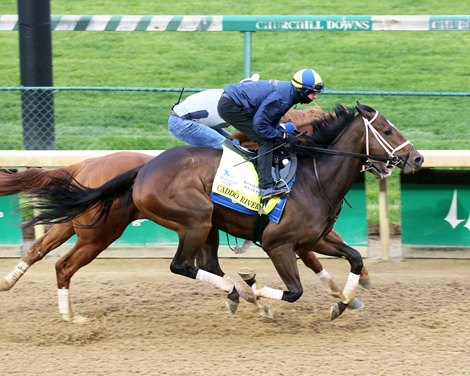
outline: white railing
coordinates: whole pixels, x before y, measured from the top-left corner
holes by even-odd
[[[98,157],[110,154],[116,152],[116,150],[103,150],[47,151],[4,150],[0,152],[0,168],[17,168],[36,167],[55,168],[81,162],[86,159]],[[425,159],[423,167],[428,168],[466,168],[470,167],[470,150],[419,150]],[[390,258],[390,239],[388,213],[387,192],[387,187],[386,180],[379,182],[379,203],[380,237],[382,253],[382,259],[387,260]],[[156,156],[160,154],[163,150],[144,150],[139,152]],[[42,235],[43,230],[39,226],[36,232],[37,236]]]

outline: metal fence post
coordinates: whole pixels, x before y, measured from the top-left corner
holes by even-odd
[[[247,78],[251,76],[251,69],[252,51],[251,32],[245,32],[244,35],[244,78]]]
[[[20,71],[21,85],[28,87],[32,86],[41,87],[49,87],[53,86],[52,73],[52,46],[51,37],[50,0],[18,0],[19,45],[20,49]],[[54,112],[53,91],[48,89],[34,89],[22,91],[23,146],[26,150],[41,149],[55,149]]]

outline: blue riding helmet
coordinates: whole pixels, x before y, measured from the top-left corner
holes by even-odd
[[[309,93],[315,92],[320,93],[324,91],[325,86],[324,82],[320,76],[315,70],[311,69],[302,69],[295,73],[291,81],[292,85],[300,92],[302,99],[302,103],[308,103],[312,101],[308,97]]]

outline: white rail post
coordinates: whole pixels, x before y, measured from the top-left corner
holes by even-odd
[[[381,248],[382,260],[390,260],[390,231],[388,213],[387,187],[386,179],[381,179],[379,182],[379,210],[380,238]]]

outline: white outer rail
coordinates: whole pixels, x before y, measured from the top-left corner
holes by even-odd
[[[86,159],[104,156],[115,152],[118,150],[77,150],[73,151],[49,150],[34,151],[16,150],[11,150],[7,151],[0,151],[0,168],[15,168],[36,167],[55,168],[81,162]],[[423,167],[430,168],[447,168],[470,167],[470,150],[419,150],[425,159]],[[382,259],[386,260],[390,260],[390,242],[386,180],[379,182],[379,206],[380,236],[382,255]],[[156,156],[160,154],[163,150],[142,150],[138,151],[134,151]],[[43,234],[43,228],[39,227],[35,231],[37,237]]]
[[[43,167],[49,167],[54,168],[77,163],[89,158],[100,157],[117,152],[119,150],[21,150],[0,150],[0,168]],[[420,150],[420,153],[424,156],[425,160],[423,167],[430,168],[434,168],[443,167],[447,168],[454,167],[470,167],[470,150]],[[129,151],[138,152],[150,155],[156,156],[163,152],[163,150],[127,150]]]

